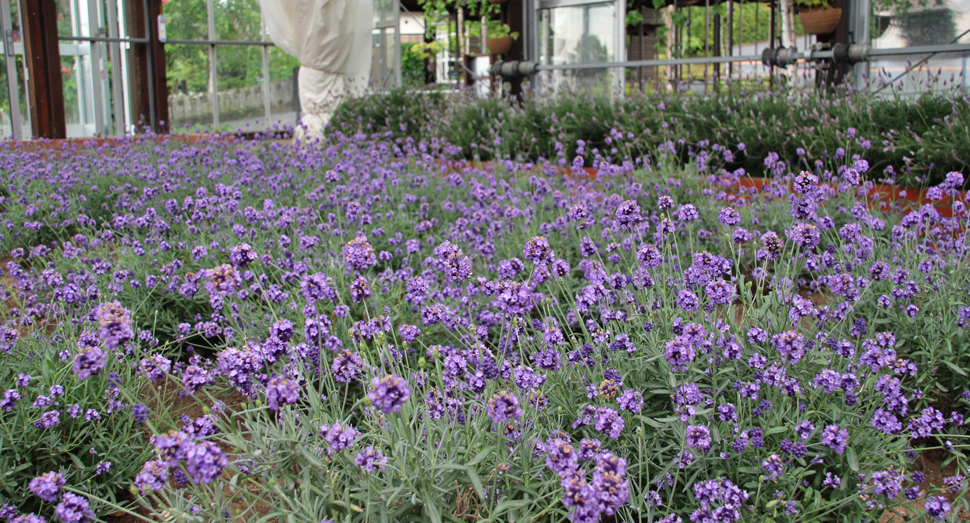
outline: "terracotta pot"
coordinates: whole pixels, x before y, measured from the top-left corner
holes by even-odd
[[[486,41],[488,49],[491,54],[503,54],[508,52],[511,48],[513,40],[512,40],[511,36],[501,36],[503,37],[491,38],[487,38]]]
[[[802,26],[806,34],[823,35],[832,33],[838,27],[842,12],[842,8],[832,8],[828,6],[824,6],[819,9],[813,9],[802,11],[799,15]]]

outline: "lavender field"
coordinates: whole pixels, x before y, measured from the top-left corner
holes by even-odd
[[[629,147],[639,137],[614,129],[602,138],[611,152],[589,149],[584,141],[556,144],[557,155],[532,161],[499,155],[489,163],[454,162],[459,148],[441,139],[334,133],[319,144],[221,137],[193,144],[147,136],[102,146],[0,149],[4,313],[0,330],[0,517],[11,523],[114,521],[393,522],[611,522],[956,521],[969,512],[966,415],[970,415],[970,249],[963,174],[951,172],[926,192],[929,203],[874,200],[864,137],[846,132],[843,146],[813,163],[794,164],[771,154],[754,159],[766,168],[764,189],[749,189],[745,169],[724,169],[749,154],[745,145],[669,139],[646,151]]]

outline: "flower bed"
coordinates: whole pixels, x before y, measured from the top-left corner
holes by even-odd
[[[334,135],[319,148],[216,139],[187,144],[125,141],[71,152],[2,151],[4,236],[7,313],[3,332],[2,405],[3,515],[12,521],[84,521],[138,503],[155,517],[191,521],[475,521],[479,519],[544,521],[802,521],[878,519],[887,508],[940,520],[967,508],[966,428],[970,309],[965,199],[957,173],[932,190],[953,199],[950,220],[928,205],[883,214],[871,206],[863,159],[839,156],[807,173],[773,160],[774,178],[757,191],[742,190],[742,172],[728,172],[711,159],[726,152],[715,146],[694,147],[684,168],[676,148],[616,165],[598,162],[596,175],[562,176],[566,160],[459,165],[447,163],[448,145]],[[915,458],[930,449],[946,453],[957,469],[941,486],[925,484]],[[178,418],[167,399],[173,385],[202,411]]]
[[[656,152],[671,142],[679,145],[681,162],[690,156],[681,145],[716,144],[730,149],[729,171],[742,168],[751,176],[773,177],[762,161],[772,156],[813,170],[817,160],[826,163],[843,155],[859,154],[873,166],[866,178],[878,183],[893,178],[899,185],[916,187],[939,185],[949,171],[969,173],[970,157],[970,100],[962,90],[929,92],[916,99],[902,95],[878,98],[848,88],[831,91],[803,90],[795,92],[785,86],[772,88],[729,84],[713,96],[632,93],[620,101],[581,93],[550,96],[527,94],[522,104],[510,104],[501,99],[480,99],[470,94],[413,96],[401,90],[346,101],[335,113],[332,128],[347,135],[359,132],[379,134],[382,138],[447,141],[452,147],[447,154],[453,158],[488,160],[508,156],[530,159],[582,156],[589,166],[599,155],[614,163]]]

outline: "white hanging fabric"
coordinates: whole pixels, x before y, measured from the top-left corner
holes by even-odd
[[[372,57],[373,0],[260,0],[262,14],[272,41],[282,50],[300,60],[298,83],[302,117],[301,121],[309,137],[322,136],[322,131],[342,98],[362,94],[369,83]],[[297,138],[302,138],[302,130],[298,125]]]

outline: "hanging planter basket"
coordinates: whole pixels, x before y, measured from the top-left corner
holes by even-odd
[[[827,6],[817,9],[810,9],[799,13],[800,20],[805,33],[815,35],[825,35],[834,32],[838,25],[841,18],[842,12],[842,8],[834,8]]]
[[[511,36],[501,36],[503,37],[489,38],[486,39],[487,48],[491,54],[506,54],[511,48],[513,40],[512,40]]]

